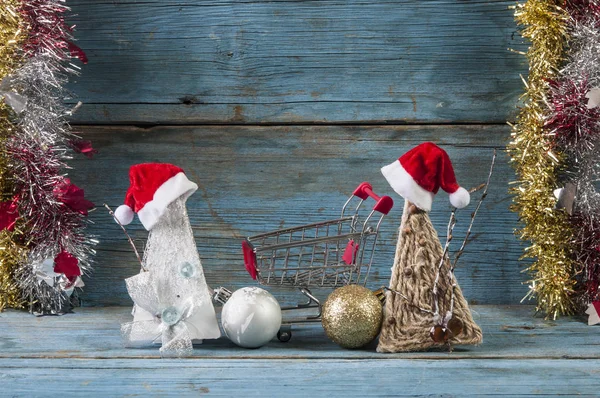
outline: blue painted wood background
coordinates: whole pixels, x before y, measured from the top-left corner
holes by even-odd
[[[515,102],[523,88],[518,74],[527,72],[524,58],[506,49],[523,49],[509,8],[515,1],[399,0],[291,0],[271,1],[249,0],[126,0],[104,1],[72,0],[69,4],[77,16],[71,19],[77,26],[77,38],[91,60],[72,89],[85,104],[74,120],[83,123],[305,123],[356,122],[451,123],[456,122],[503,123],[513,112]]]
[[[510,137],[505,121],[513,116],[522,85],[518,74],[526,72],[525,59],[507,49],[523,50],[509,7],[513,1],[342,1],[156,0],[142,1],[73,1],[69,2],[76,16],[78,44],[87,51],[90,61],[69,87],[84,105],[74,117],[76,128],[101,151],[93,160],[75,158],[71,175],[96,204],[121,205],[128,185],[127,168],[132,164],[148,161],[171,162],[182,166],[201,189],[189,200],[189,212],[209,284],[235,288],[254,283],[243,270],[240,241],[245,236],[278,228],[336,217],[345,198],[360,181],[369,180],[380,193],[394,195],[397,205],[384,225],[369,285],[374,288],[388,283],[402,204],[379,173],[379,168],[426,139],[441,144],[453,158],[460,183],[469,188],[484,182],[493,147],[501,151]],[[518,303],[527,290],[518,260],[521,248],[513,233],[517,217],[508,211],[510,200],[507,190],[513,175],[504,152],[500,154],[491,192],[475,227],[475,237],[456,275],[470,303],[495,304]],[[83,293],[84,306],[130,305],[123,279],[139,271],[125,238],[102,207],[90,216],[95,223],[89,230],[100,237],[96,268]],[[440,193],[431,216],[439,232],[444,232],[449,214],[446,194]],[[295,291],[272,289],[283,303],[299,299]],[[129,229],[141,246],[147,234],[137,221]],[[469,212],[460,215],[463,231]]]

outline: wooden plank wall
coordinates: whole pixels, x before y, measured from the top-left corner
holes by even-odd
[[[371,181],[377,193],[394,194],[378,171],[379,167],[423,140],[435,140],[445,147],[454,160],[459,181],[469,188],[485,180],[493,146],[500,149],[504,144],[504,126],[468,126],[448,128],[444,126],[360,126],[352,127],[328,126],[216,126],[188,127],[170,126],[145,129],[129,127],[88,127],[85,134],[94,141],[100,152],[94,160],[77,160],[72,180],[83,182],[91,199],[97,203],[105,201],[114,207],[121,204],[128,184],[127,169],[130,164],[149,161],[165,161],[181,165],[201,189],[188,201],[191,220],[209,284],[237,287],[254,284],[243,268],[240,242],[243,237],[269,230],[337,217],[346,197],[363,180]],[[506,209],[510,202],[506,189],[512,174],[502,153],[491,190],[474,231],[477,239],[469,248],[456,275],[470,301],[480,303],[517,303],[525,292],[521,282],[523,276],[516,261],[520,248],[512,233],[517,217]],[[101,237],[94,279],[87,282],[85,296],[89,304],[123,304],[129,302],[122,279],[138,272],[139,268],[123,234],[105,211],[100,209],[91,216],[96,223],[91,230]],[[396,206],[384,224],[369,287],[379,287],[389,279],[402,203],[395,195]],[[448,196],[441,192],[437,196],[432,217],[439,232],[444,232],[449,216]],[[138,221],[129,228],[136,238],[143,240],[147,234]],[[460,216],[459,236],[470,215],[464,211]],[[297,297],[281,292],[279,298]]]
[[[459,122],[503,123],[511,113],[522,86],[518,73],[526,73],[524,59],[506,49],[522,49],[509,8],[515,1],[409,0],[262,0],[125,0],[103,1],[71,0],[79,43],[88,53],[90,60],[73,90],[86,104],[74,121],[89,123],[301,123],[359,122],[453,123]]]
[[[95,203],[121,204],[128,185],[127,169],[132,164],[149,161],[171,162],[182,166],[201,189],[189,200],[189,212],[209,284],[236,287],[255,284],[244,271],[239,242],[244,236],[268,230],[336,217],[347,195],[361,180],[371,181],[378,192],[395,196],[396,208],[384,223],[369,287],[385,285],[389,277],[402,203],[380,174],[378,169],[425,139],[441,144],[454,160],[459,182],[468,188],[484,181],[493,147],[502,150],[510,136],[505,121],[513,117],[522,85],[518,74],[527,72],[524,59],[507,48],[522,49],[509,8],[513,1],[303,1],[199,0],[97,1],[74,0],[69,2],[76,16],[78,44],[86,50],[91,61],[69,88],[84,105],[72,121],[100,152],[93,160],[75,158],[70,176],[83,187]],[[511,200],[506,189],[514,175],[501,151],[490,195],[475,226],[475,239],[456,274],[467,298],[475,304],[517,304],[527,290],[518,260],[521,248],[512,233],[518,219],[507,210]],[[85,282],[84,305],[130,305],[123,280],[139,269],[123,235],[102,208],[93,213],[91,231],[100,238],[95,274]],[[431,215],[439,232],[444,232],[449,214],[446,193],[439,193]],[[148,235],[137,221],[129,229],[139,243]],[[298,293],[273,289],[283,303],[298,299]],[[461,214],[459,232],[464,231],[469,212]]]

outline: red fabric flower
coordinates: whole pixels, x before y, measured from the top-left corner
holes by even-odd
[[[81,271],[78,265],[78,260],[71,254],[65,251],[63,251],[57,255],[54,260],[54,272],[63,274],[70,280],[74,280],[76,277],[81,275]]]
[[[0,230],[5,230],[12,231],[19,216],[18,212],[17,199],[15,199],[8,201],[0,202]]]
[[[71,147],[75,152],[80,153],[84,155],[89,158],[92,158],[94,154],[98,152],[97,150],[92,147],[91,141],[75,138],[77,139],[72,139],[69,143]]]
[[[55,197],[71,209],[83,215],[87,216],[90,209],[94,207],[94,204],[84,198],[84,192],[82,189],[71,183],[69,179],[65,179],[57,184],[53,190]]]

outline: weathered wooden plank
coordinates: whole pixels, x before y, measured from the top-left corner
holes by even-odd
[[[482,328],[484,335],[483,345],[477,346],[457,346],[453,352],[437,351],[395,354],[382,354],[375,352],[375,344],[356,350],[342,349],[327,338],[320,324],[316,323],[293,326],[291,340],[285,344],[275,340],[260,349],[252,350],[237,347],[227,339],[208,340],[194,349],[193,358],[216,359],[293,359],[316,360],[333,359],[344,360],[384,359],[461,360],[508,359],[512,360],[539,359],[550,361],[560,359],[600,360],[600,352],[591,348],[598,346],[597,328],[589,326],[579,318],[563,318],[557,321],[547,321],[535,317],[531,306],[477,306],[473,307],[474,318]],[[120,323],[132,320],[130,307],[78,308],[75,313],[59,317],[36,318],[24,312],[8,311],[0,314],[0,359],[13,360],[17,358],[76,358],[80,359],[159,358],[158,347],[139,349],[125,349],[120,335]],[[283,318],[288,320],[290,314],[286,313]]]
[[[114,396],[198,396],[204,394],[223,396],[275,396],[296,397],[319,396],[372,397],[392,396],[413,397],[479,397],[484,396],[539,397],[566,396],[597,397],[600,386],[597,375],[599,360],[532,360],[522,361],[490,359],[486,360],[378,360],[344,361],[321,360],[317,361],[294,360],[276,361],[245,360],[157,361],[120,359],[116,360],[7,360],[0,360],[0,371],[4,394],[15,396],[61,396],[69,395]]]
[[[448,151],[455,164],[458,180],[466,187],[476,186],[485,180],[493,148],[503,148],[508,134],[507,126],[327,127],[323,126],[237,127],[216,126],[198,127],[158,127],[146,129],[118,127],[87,127],[81,130],[100,152],[92,161],[80,156],[70,163],[76,168],[70,173],[74,182],[84,187],[89,198],[98,204],[107,203],[114,208],[122,203],[128,184],[128,169],[131,164],[152,161],[172,162],[183,167],[201,189],[187,203],[208,282],[212,286],[224,285],[235,288],[255,284],[244,270],[240,246],[242,237],[279,228],[336,218],[346,198],[361,181],[370,181],[377,192],[393,195],[397,205],[383,224],[369,284],[375,288],[388,283],[402,207],[402,199],[395,195],[379,172],[380,167],[392,161],[412,147],[425,140],[436,141]],[[506,188],[514,176],[501,152],[488,199],[484,205],[474,229],[476,241],[469,246],[456,273],[465,295],[472,303],[493,304],[517,303],[526,291],[517,259],[522,249],[512,233],[517,217],[508,211],[510,199]],[[85,279],[84,304],[89,305],[130,305],[123,279],[138,272],[139,268],[123,234],[104,209],[100,208],[90,216],[95,223],[89,230],[100,238],[94,279]],[[444,192],[437,195],[431,216],[438,231],[445,231],[449,215],[448,197]],[[296,291],[271,289],[283,303],[300,299]],[[136,220],[129,228],[132,235],[143,242],[148,234]],[[469,216],[468,211],[459,212],[458,237],[464,232]],[[325,297],[328,291],[316,291],[320,297]]]
[[[340,1],[197,0],[97,1],[71,0],[79,43],[91,60],[71,88],[86,105],[74,116],[77,122],[106,123],[133,122],[160,123],[355,122],[359,121],[434,122],[470,121],[501,122],[509,118],[522,87],[518,74],[527,72],[524,59],[506,49],[523,49],[509,7],[515,3],[511,0],[466,1],[433,0],[425,2],[416,0]]]
[[[127,307],[79,308],[76,313],[59,317],[37,318],[23,312],[9,311],[0,314],[0,375],[3,396],[40,396],[96,394],[125,396],[131,394],[187,395],[206,393],[221,395],[304,396],[332,392],[347,396],[550,396],[561,395],[596,396],[600,384],[596,376],[600,361],[600,353],[590,348],[597,346],[596,329],[575,318],[563,318],[554,322],[532,317],[533,308],[529,306],[474,306],[473,311],[484,332],[484,343],[477,347],[457,347],[453,353],[436,352],[393,354],[376,354],[374,345],[358,350],[345,350],[329,342],[319,324],[297,326],[289,343],[274,341],[259,349],[250,350],[237,347],[224,338],[206,341],[195,349],[193,357],[183,360],[160,360],[157,349],[123,349],[118,324],[132,318]]]

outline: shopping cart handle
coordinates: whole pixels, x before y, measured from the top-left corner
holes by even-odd
[[[390,212],[393,207],[393,201],[391,197],[387,196],[379,196],[373,192],[371,184],[367,182],[362,182],[355,190],[353,193],[354,196],[358,197],[363,200],[365,200],[369,197],[373,198],[377,202],[372,209],[386,215]]]

